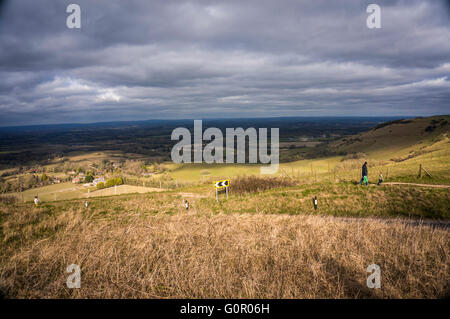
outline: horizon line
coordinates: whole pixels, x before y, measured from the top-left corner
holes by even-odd
[[[157,119],[135,120],[116,120],[108,121],[86,122],[70,122],[52,123],[30,124],[8,125],[0,125],[0,128],[17,128],[26,127],[49,126],[78,125],[82,126],[85,125],[108,124],[130,123],[131,124],[136,123],[155,122],[159,121],[164,122],[189,121],[200,120],[239,120],[262,119],[284,119],[307,118],[380,118],[389,118],[408,119],[441,116],[447,116],[450,114],[438,114],[434,115],[416,115],[412,116],[398,115],[384,115],[364,116],[358,115],[356,116],[342,115],[308,116],[287,116],[253,117],[233,117],[221,118],[219,117],[195,118],[163,119],[164,118]]]

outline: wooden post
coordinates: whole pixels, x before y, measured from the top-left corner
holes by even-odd
[[[218,191],[216,187],[215,191],[216,189],[216,200],[218,203]]]
[[[422,176],[422,164],[420,164],[419,168],[419,172],[418,177],[421,178]]]
[[[422,170],[430,177],[432,177],[430,173],[423,167],[422,166]]]
[[[389,169],[387,166],[386,171],[386,181],[388,178],[389,173]]]
[[[160,190],[162,187],[161,180],[159,182],[160,186]]]
[[[330,165],[329,161],[327,161],[328,167],[328,172],[330,172]]]
[[[228,201],[228,187],[226,187],[226,197]]]

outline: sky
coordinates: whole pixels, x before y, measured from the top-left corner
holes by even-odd
[[[331,0],[302,1],[246,0],[177,1],[59,0],[0,0],[0,126],[129,120],[301,116],[421,116],[450,113],[450,1],[428,0],[383,1]],[[73,2],[81,7],[81,28],[68,29],[66,8]],[[381,28],[368,29],[366,22],[369,15],[365,9],[373,2],[381,7]]]

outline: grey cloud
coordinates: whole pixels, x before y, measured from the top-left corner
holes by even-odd
[[[40,0],[36,1],[15,0],[3,2],[0,21],[0,125],[113,120],[128,120],[148,118],[174,118],[262,116],[343,115],[425,115],[448,112],[450,104],[450,12],[446,1],[376,1],[382,9],[382,28],[377,30],[366,29],[366,6],[373,1],[300,1],[288,0],[280,2],[270,0],[172,1],[76,1],[82,8],[82,29],[70,30],[65,26],[67,1]]]

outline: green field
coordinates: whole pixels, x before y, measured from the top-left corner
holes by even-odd
[[[64,183],[56,184],[26,190],[20,193],[13,193],[11,194],[26,202],[33,201],[34,197],[37,195],[40,201],[45,201],[64,200],[77,198],[81,198],[85,197],[87,193],[87,189],[79,185],[69,182]]]

